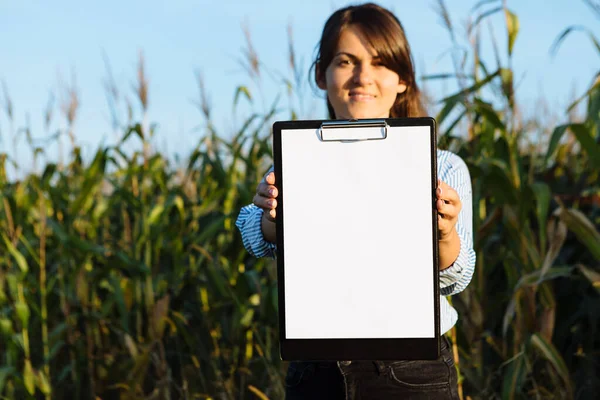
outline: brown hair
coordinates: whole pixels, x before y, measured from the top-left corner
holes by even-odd
[[[334,57],[342,31],[350,25],[358,28],[381,59],[384,66],[396,72],[407,87],[406,91],[398,94],[390,112],[390,117],[417,117],[426,115],[421,98],[421,94],[416,82],[411,52],[402,25],[395,15],[388,10],[378,5],[371,3],[345,7],[334,12],[327,21],[324,27],[318,47],[318,53],[313,64],[315,81],[318,82],[324,78],[325,71]],[[330,118],[335,118],[335,114],[329,99],[326,100]]]

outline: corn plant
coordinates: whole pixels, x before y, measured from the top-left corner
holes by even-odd
[[[600,283],[597,266],[600,259],[600,235],[598,231],[598,207],[600,152],[598,122],[600,87],[597,80],[584,97],[588,102],[587,117],[583,123],[572,123],[556,127],[550,138],[540,137],[547,142],[547,151],[540,151],[544,143],[530,143],[531,125],[523,121],[515,98],[514,71],[510,68],[519,27],[518,17],[499,2],[480,2],[476,9],[488,3],[469,27],[472,55],[455,65],[461,91],[444,99],[436,120],[445,127],[440,143],[457,151],[467,161],[473,180],[474,227],[477,258],[476,273],[468,290],[453,300],[462,317],[453,336],[458,339],[460,370],[465,393],[474,398],[591,398],[599,386],[597,361],[599,301],[596,289]],[[495,13],[504,13],[507,33],[506,65],[502,65],[496,53],[496,66],[492,67],[480,57],[480,24]],[[567,131],[572,132],[581,151],[574,151],[573,141],[559,146],[561,136]],[[452,28],[444,3],[440,2],[440,10],[450,32]],[[455,135],[458,126],[468,132],[467,140]]]
[[[9,179],[9,169],[23,170],[8,150],[0,156],[0,397],[11,399],[173,399],[210,398],[215,399],[282,398],[285,366],[278,354],[276,271],[272,260],[252,258],[244,249],[234,222],[241,207],[251,202],[257,184],[272,162],[270,128],[275,119],[313,118],[305,98],[304,75],[289,32],[288,74],[272,71],[259,60],[247,28],[243,63],[251,81],[236,88],[232,112],[238,122],[235,133],[217,131],[202,74],[197,72],[202,137],[179,165],[153,147],[157,132],[148,113],[151,83],[140,55],[133,102],[120,92],[109,71],[106,87],[117,144],[98,147],[89,158],[79,146],[74,125],[80,104],[74,83],[65,89],[59,107],[67,127],[51,135],[52,100],[45,115],[45,129],[55,141],[67,136],[70,151],[16,179]],[[519,32],[519,18],[498,1],[480,2],[469,31],[470,54],[452,57],[455,71],[444,78],[457,80],[459,92],[439,101],[440,147],[458,152],[468,164],[473,182],[476,275],[466,291],[451,299],[461,316],[451,335],[460,376],[460,388],[464,398],[593,398],[600,390],[598,363],[600,307],[600,83],[597,76],[587,92],[568,111],[586,103],[585,116],[554,127],[537,116],[523,117],[516,99],[512,66],[513,48]],[[504,13],[508,40],[504,65],[499,54],[492,63],[481,58],[481,26],[495,13]],[[28,125],[17,129],[7,84],[3,84],[3,114],[8,120],[8,138],[23,137],[37,159],[45,156],[45,147],[36,142]],[[275,79],[287,96],[287,107],[262,92],[263,79]],[[443,1],[438,4],[453,43],[459,43]],[[576,30],[568,27],[556,43]],[[249,111],[240,115],[241,100]]]

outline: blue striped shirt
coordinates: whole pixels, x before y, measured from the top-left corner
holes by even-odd
[[[448,151],[437,150],[437,177],[454,189],[459,195],[462,205],[458,218],[456,229],[460,239],[460,252],[454,263],[449,267],[439,272],[441,297],[440,302],[440,314],[441,332],[445,333],[454,326],[458,318],[456,310],[451,306],[446,297],[457,294],[464,290],[472,279],[476,260],[476,256],[473,245],[472,210],[472,192],[470,175],[467,167],[463,160],[455,154]],[[276,257],[276,245],[265,240],[262,233],[261,224],[263,209],[251,204],[242,208],[235,224],[241,232],[243,243],[248,252],[257,257]],[[267,174],[273,171],[272,167]]]

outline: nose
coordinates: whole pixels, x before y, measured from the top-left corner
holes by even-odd
[[[373,74],[372,65],[369,63],[357,63],[357,64],[354,70],[354,83],[361,85],[367,85],[373,83],[373,77],[372,72]]]

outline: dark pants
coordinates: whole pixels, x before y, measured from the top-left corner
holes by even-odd
[[[457,375],[448,339],[443,335],[441,342],[441,356],[438,360],[428,361],[372,361],[334,362],[291,362],[285,379],[286,389],[286,399],[292,400],[303,399],[319,400],[323,399],[333,400],[384,399],[459,399],[458,392]]]

